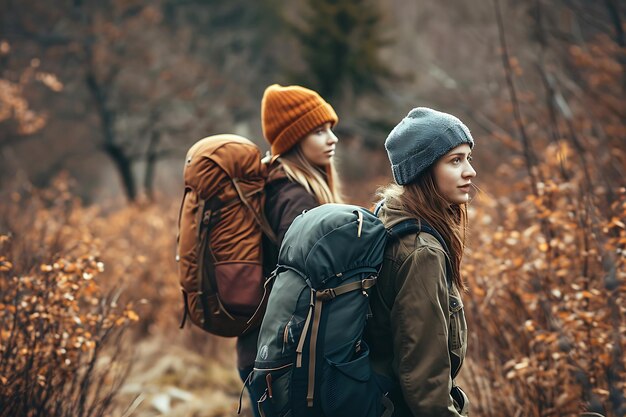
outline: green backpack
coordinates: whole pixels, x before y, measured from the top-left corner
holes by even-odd
[[[302,214],[295,219],[285,236],[281,247],[272,290],[260,331],[254,368],[247,381],[262,416],[358,416],[369,417],[390,416],[393,412],[393,405],[387,396],[394,386],[388,379],[373,373],[369,359],[369,349],[362,337],[369,311],[368,291],[376,282],[388,238],[422,230],[439,235],[422,222],[421,226],[414,221],[404,222],[388,230],[374,214],[361,207],[339,204],[325,204]]]

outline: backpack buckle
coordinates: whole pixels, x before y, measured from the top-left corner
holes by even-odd
[[[326,290],[316,292],[316,298],[319,300],[324,301],[328,301],[336,297],[336,294],[333,288],[329,288],[331,289],[324,289]]]

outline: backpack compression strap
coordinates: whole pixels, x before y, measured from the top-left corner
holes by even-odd
[[[316,347],[323,303],[336,297],[353,291],[360,290],[366,295],[365,291],[375,285],[376,281],[376,276],[371,276],[360,281],[356,281],[333,288],[317,291],[311,288],[311,295],[309,311],[296,351],[296,367],[302,367],[302,353],[309,326],[312,317],[310,344],[308,385],[307,392],[307,407],[313,407],[315,380],[315,373]]]
[[[231,181],[240,199],[249,210],[254,217],[257,223],[266,235],[274,244],[278,245],[278,239],[273,231],[266,218],[264,212],[264,207],[261,207],[261,213],[258,213],[251,205],[246,196],[238,185],[239,181],[238,179],[232,178]],[[264,192],[262,187],[261,189],[253,192],[252,194],[259,192]]]

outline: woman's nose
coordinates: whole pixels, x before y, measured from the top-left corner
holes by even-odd
[[[332,130],[329,129],[328,132],[328,143],[333,144],[338,142],[338,138],[337,137]]]
[[[469,162],[468,161],[466,168],[463,173],[463,176],[466,178],[472,178],[476,176],[477,174],[475,170]]]

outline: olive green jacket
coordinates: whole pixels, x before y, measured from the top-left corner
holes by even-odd
[[[436,238],[424,232],[419,234],[410,234],[388,244],[377,284],[372,290],[370,302],[373,316],[368,322],[365,338],[371,349],[371,361],[374,371],[393,380],[398,388],[391,394],[396,410],[392,416],[417,416],[424,417],[467,416],[469,404],[466,395],[453,383],[465,358],[467,343],[467,327],[459,291],[454,285],[449,290],[446,279],[445,251]],[[379,217],[388,228],[408,218],[407,214],[397,208],[384,206]]]

